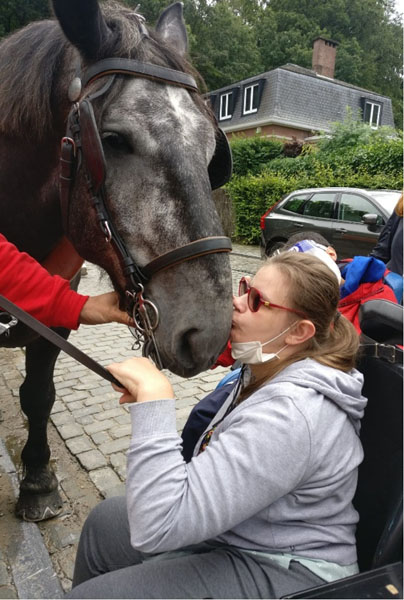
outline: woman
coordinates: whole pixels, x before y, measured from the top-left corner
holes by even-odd
[[[361,396],[362,376],[353,369],[359,339],[352,325],[336,311],[339,298],[338,282],[332,271],[316,257],[295,253],[284,253],[270,259],[258,272],[251,283],[242,280],[240,297],[235,298],[231,336],[233,354],[247,363],[238,385],[203,434],[188,465],[181,456],[181,440],[176,431],[174,393],[168,380],[147,359],[133,359],[108,367],[123,386],[120,403],[129,403],[132,419],[132,440],[128,455],[127,501],[116,497],[97,506],[85,523],[78,550],[71,598],[274,598],[357,572],[355,538],[355,528],[358,516],[351,502],[355,492],[358,466],[363,456],[358,431],[366,400]]]
[[[379,237],[376,245],[370,253],[370,255],[383,261],[389,270],[403,276],[403,196],[402,194],[395,207],[395,209],[382,230]]]

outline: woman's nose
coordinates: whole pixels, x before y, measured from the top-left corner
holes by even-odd
[[[247,308],[247,294],[245,294],[241,296],[234,296],[233,294],[233,308],[239,312],[244,312]]]

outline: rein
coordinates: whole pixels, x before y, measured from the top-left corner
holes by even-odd
[[[139,343],[152,341],[158,362],[161,363],[153,333],[159,322],[158,309],[153,303],[143,297],[144,284],[156,273],[189,260],[209,254],[221,252],[230,252],[232,248],[230,239],[223,236],[213,236],[199,239],[167,252],[154,259],[144,266],[139,266],[131,255],[110,217],[106,202],[105,180],[107,167],[100,137],[91,102],[106,93],[114,83],[116,75],[141,77],[184,88],[194,92],[198,91],[197,85],[192,75],[169,68],[125,58],[109,58],[100,61],[88,68],[81,80],[75,76],[69,88],[69,97],[74,103],[68,117],[66,136],[61,140],[60,173],[60,197],[64,231],[68,232],[70,200],[75,177],[80,168],[85,168],[85,175],[101,230],[107,243],[113,242],[121,262],[127,282],[126,294],[132,307],[135,330],[134,334]],[[217,138],[216,149],[208,169],[212,190],[224,184],[230,178],[232,165],[230,149],[225,135],[219,128]],[[108,76],[108,80],[103,87],[91,95],[80,98],[82,88],[104,76]],[[152,345],[147,343],[147,352]]]

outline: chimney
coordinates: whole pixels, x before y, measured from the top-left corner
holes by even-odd
[[[321,37],[317,37],[313,42],[312,65],[312,69],[319,74],[330,78],[334,77],[336,53],[338,42]]]

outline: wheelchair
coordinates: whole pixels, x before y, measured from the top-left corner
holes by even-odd
[[[364,450],[364,462],[359,466],[358,485],[354,500],[354,504],[360,515],[356,536],[360,574],[295,593],[284,598],[326,599],[331,598],[403,598],[403,350],[403,306],[384,300],[372,300],[362,305],[360,314],[361,334],[361,351],[358,368],[364,375],[363,394],[369,399],[362,422],[360,435]]]

